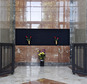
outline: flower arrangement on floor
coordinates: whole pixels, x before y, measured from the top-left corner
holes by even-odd
[[[38,58],[41,60],[39,61],[43,60],[44,62],[45,56],[45,49],[41,50],[43,51],[38,50],[37,53],[38,51]]]
[[[56,46],[58,43],[59,37],[54,36]]]
[[[28,40],[28,44],[30,44],[30,43],[32,36],[28,37],[27,35],[26,38],[27,42]]]

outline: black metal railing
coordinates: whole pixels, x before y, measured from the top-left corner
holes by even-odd
[[[14,65],[15,53],[15,49],[14,44],[10,43],[0,43],[0,75],[9,74],[11,73],[12,75],[14,72]]]
[[[77,43],[79,44],[75,43],[73,44],[72,45],[72,70],[73,74],[77,73],[86,75],[85,74],[87,75],[87,44],[85,43]]]

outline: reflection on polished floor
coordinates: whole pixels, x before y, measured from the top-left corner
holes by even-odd
[[[40,79],[36,81],[32,81],[25,83],[22,84],[66,84],[64,83],[55,81],[43,78],[41,79]]]
[[[42,67],[38,66],[20,66],[15,69],[15,73],[12,75],[11,75],[4,77],[0,77],[0,84],[23,84],[24,82],[24,84],[28,83],[29,84],[30,81],[35,81],[39,79],[45,78],[46,79],[53,80],[59,82],[61,82],[67,84],[87,84],[87,77],[81,77],[76,74],[74,75],[72,74],[72,70],[67,66],[46,66]],[[50,84],[54,84],[56,83],[52,83]],[[45,84],[47,84],[46,82]]]

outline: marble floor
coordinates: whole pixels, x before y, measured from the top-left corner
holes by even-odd
[[[87,77],[81,77],[76,74],[74,75],[72,74],[72,70],[67,66],[46,66],[42,67],[38,66],[25,66],[27,67],[23,66],[20,66],[15,69],[15,73],[13,75],[9,75],[5,77],[0,77],[0,84],[26,84],[26,83],[31,81],[35,81],[39,79],[45,78],[46,79],[52,80],[65,83],[66,84],[87,84]],[[47,84],[49,83],[44,83]],[[56,83],[51,83],[54,84]]]

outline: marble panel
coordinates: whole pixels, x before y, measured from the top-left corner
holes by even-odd
[[[15,49],[15,57],[16,55],[15,60],[17,62],[39,62],[37,51],[37,50],[41,50],[45,49],[46,53],[45,63],[46,62],[55,62],[62,63],[66,63],[70,62],[70,47],[68,46],[16,46]]]

